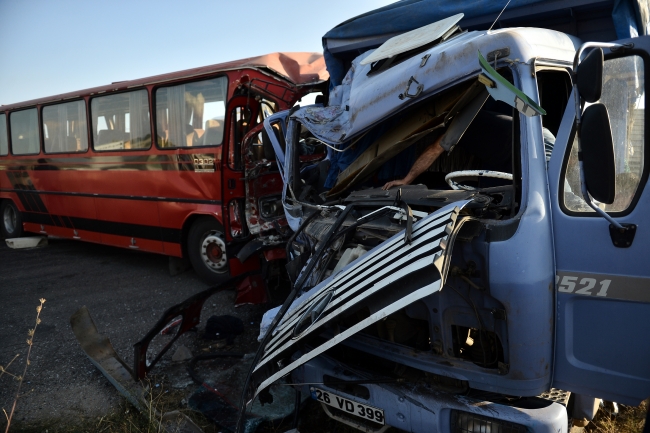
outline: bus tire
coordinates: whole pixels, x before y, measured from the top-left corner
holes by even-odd
[[[210,284],[216,284],[226,280],[230,277],[228,259],[226,252],[225,236],[221,225],[214,219],[210,217],[204,217],[194,222],[188,233],[187,244],[187,250],[190,261],[196,273],[205,281]]]
[[[11,200],[4,200],[0,205],[0,219],[1,225],[0,227],[2,236],[6,239],[21,237],[23,234],[22,215],[15,205]]]

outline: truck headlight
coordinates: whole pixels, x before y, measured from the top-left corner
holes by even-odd
[[[525,426],[497,419],[462,411],[451,410],[451,433],[526,433],[527,429]]]

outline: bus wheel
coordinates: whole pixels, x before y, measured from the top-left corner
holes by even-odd
[[[8,200],[4,200],[0,206],[1,223],[1,228],[2,236],[7,239],[21,237],[23,234],[22,219],[21,214],[12,201]]]
[[[193,267],[199,276],[208,283],[215,284],[225,280],[229,277],[229,273],[228,258],[226,252],[225,236],[222,232],[219,223],[215,220],[211,218],[202,218],[194,223],[190,229],[188,235],[188,255]]]

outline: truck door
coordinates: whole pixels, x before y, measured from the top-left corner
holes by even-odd
[[[586,205],[582,198],[578,164],[577,144],[575,140],[575,104],[572,96],[564,116],[549,165],[549,175],[556,264],[556,344],[553,387],[626,404],[637,405],[650,395],[650,347],[648,336],[650,329],[650,223],[650,188],[646,185],[650,166],[649,151],[646,147],[648,131],[645,106],[648,102],[645,81],[646,71],[650,71],[650,38],[645,37],[622,42],[633,42],[633,48],[613,52],[605,48],[602,95],[599,102],[607,106],[613,139],[616,186],[613,204],[596,204],[618,222],[637,225],[633,238],[622,238],[610,230],[610,223]],[[583,149],[590,144],[583,139]]]

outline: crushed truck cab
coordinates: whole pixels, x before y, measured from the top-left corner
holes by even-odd
[[[581,40],[553,30],[522,28],[464,32],[450,19],[443,29],[416,30],[421,46],[395,40],[386,52],[369,50],[352,60],[344,78],[330,90],[327,105],[316,104],[273,115],[265,120],[265,129],[273,145],[284,182],[283,207],[294,234],[287,245],[289,274],[294,290],[284,306],[266,314],[267,330],[251,376],[248,399],[262,394],[270,384],[288,375],[296,386],[319,401],[330,416],[365,431],[381,431],[390,425],[411,432],[451,431],[566,432],[571,419],[576,425],[592,420],[598,399],[636,405],[650,395],[650,344],[635,335],[650,329],[650,232],[646,223],[650,202],[646,182],[650,168],[645,151],[645,62],[649,60],[650,38],[644,37],[607,44],[583,46]],[[383,189],[384,184],[405,177],[424,152],[438,145],[445,151],[411,183]],[[592,52],[603,52],[601,60],[588,60]],[[426,40],[426,31],[437,32],[434,40]]]

